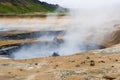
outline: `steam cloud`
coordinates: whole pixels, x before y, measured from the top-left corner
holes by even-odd
[[[64,44],[60,45],[60,47],[59,48],[52,44],[50,45],[44,45],[41,47],[39,47],[35,45],[30,48],[27,48],[28,49],[27,52],[25,47],[23,49],[18,52],[13,54],[14,58],[18,59],[29,58],[40,57],[44,57],[51,56],[53,52],[57,51],[61,55],[69,55],[87,50],[88,50],[88,48],[87,44],[91,44],[89,46],[89,48],[99,48],[99,46],[95,46],[94,44],[100,45],[104,39],[106,35],[110,34],[111,33],[113,29],[112,29],[115,24],[119,24],[120,22],[120,1],[118,0],[75,0],[77,1],[69,0],[64,0],[62,4],[66,5],[66,7],[71,8],[71,11],[69,15],[68,15],[70,19],[69,23],[67,25],[66,35],[64,36],[64,40],[65,40]],[[67,23],[67,21],[66,18],[68,17],[64,17],[65,21],[64,21],[59,25],[61,25],[65,24],[65,22]],[[44,37],[47,38],[51,38],[49,37]],[[66,25],[62,26],[64,27]],[[49,16],[48,17],[49,19]],[[48,25],[49,27],[49,24]],[[53,37],[52,38],[53,40]]]

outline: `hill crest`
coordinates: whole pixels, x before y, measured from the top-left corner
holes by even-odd
[[[57,9],[60,8],[59,12],[65,12],[67,9],[60,6],[56,4],[50,4],[46,2],[44,2],[37,0],[0,0],[0,13],[21,13],[19,14],[23,13],[27,13],[40,12],[53,12]]]

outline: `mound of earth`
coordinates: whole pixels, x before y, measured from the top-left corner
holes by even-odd
[[[107,36],[106,37],[102,44],[103,46],[108,47],[115,45],[120,43],[120,25],[116,25],[115,27],[114,25],[114,29],[112,33]]]

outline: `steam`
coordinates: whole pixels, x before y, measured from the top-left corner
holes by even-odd
[[[80,52],[87,50],[90,46],[91,49],[91,47],[95,49],[98,48],[99,50],[100,46],[95,46],[94,44],[100,45],[107,35],[111,33],[115,24],[119,24],[120,22],[120,9],[118,8],[120,3],[120,1],[118,0],[105,0],[107,1],[102,0],[98,1],[99,0],[78,0],[71,3],[75,3],[75,7],[74,4],[72,7],[74,8],[72,12],[71,10],[71,15],[73,19],[72,24],[68,30],[66,35],[65,38],[65,45],[64,43],[60,50],[61,55],[67,55]],[[86,44],[90,44],[89,46],[85,45]]]
[[[40,46],[38,45],[34,45],[26,50],[26,48],[25,47],[18,52],[13,54],[14,58],[19,59],[27,58],[42,57],[46,57],[51,56],[53,52],[58,52],[61,56],[65,55],[69,55],[84,51],[91,49],[98,49],[101,47],[95,45],[101,45],[106,36],[112,32],[113,28],[113,26],[120,23],[120,1],[118,0],[75,0],[77,1],[69,0],[70,1],[64,0],[63,3],[64,5],[66,2],[66,7],[71,8],[71,12],[70,12],[68,16],[63,18],[63,22],[60,23],[62,24],[56,25],[51,25],[55,27],[59,26],[66,27],[67,27],[65,36],[63,36],[65,42],[58,47],[57,45],[53,44],[48,44]],[[53,41],[56,36],[54,38],[50,36],[45,36],[40,38],[40,39]],[[48,16],[48,20],[50,19],[51,21],[51,17]],[[53,19],[57,19],[55,15]],[[66,18],[68,19],[68,17],[69,15],[69,19],[71,20],[66,20]],[[48,24],[48,26],[52,26],[50,25]]]
[[[62,26],[61,23],[63,19],[62,18],[58,20],[57,21],[57,17],[53,16],[50,16],[46,18],[0,18],[0,31],[4,31],[2,30],[6,31],[13,30],[18,30],[16,29],[21,30],[27,30],[25,31],[29,30],[27,29],[35,31],[44,30],[50,30],[54,29],[55,30],[60,30],[65,28],[63,27],[61,27],[65,25],[65,23],[62,23]],[[54,26],[59,26],[57,28]]]

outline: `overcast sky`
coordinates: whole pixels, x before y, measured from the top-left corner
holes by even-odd
[[[88,8],[93,7],[91,8],[96,7],[98,7],[106,5],[118,5],[116,4],[120,5],[120,0],[41,0],[39,1],[44,1],[50,3],[58,4],[64,7],[73,8],[79,8],[77,7],[81,8],[79,7],[84,8]]]
[[[73,0],[41,0],[39,1],[44,1],[49,3],[58,4],[62,6],[66,6],[67,7],[71,6],[71,1]]]

